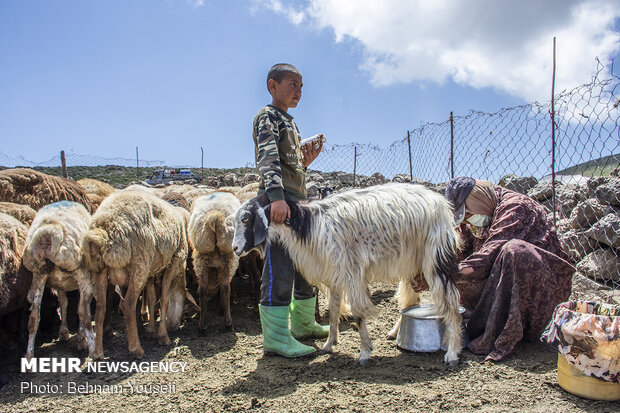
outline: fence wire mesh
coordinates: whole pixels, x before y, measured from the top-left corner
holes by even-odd
[[[556,95],[555,105],[534,103],[502,109],[494,113],[475,111],[463,116],[451,116],[442,123],[424,123],[418,128],[406,132],[404,137],[385,148],[370,144],[327,145],[312,165],[312,169],[324,172],[344,172],[356,176],[347,186],[382,182],[361,179],[378,173],[389,179],[401,175],[439,185],[456,176],[469,176],[490,181],[526,194],[540,202],[555,220],[559,235],[572,261],[581,272],[614,288],[620,287],[620,180],[618,174],[620,162],[619,99],[619,78],[613,74],[605,79],[600,70],[589,83]],[[117,165],[131,167],[136,165],[136,159],[102,157],[68,152],[66,156],[67,166]],[[0,154],[0,166],[60,166],[60,156],[37,163]],[[166,165],[164,161],[139,160],[140,168]],[[551,111],[555,113],[555,140],[551,139]],[[551,174],[554,160],[555,178]]]

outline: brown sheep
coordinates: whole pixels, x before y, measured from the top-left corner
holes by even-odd
[[[64,200],[73,201],[82,204],[89,212],[93,212],[94,207],[83,188],[78,184],[71,180],[45,174],[31,169],[23,168],[15,168],[0,171],[0,201],[12,202],[27,205],[37,210],[48,204]]]
[[[84,178],[77,181],[77,183],[83,187],[86,192],[88,197],[94,206],[98,207],[105,198],[116,191],[115,190],[114,187],[107,183],[96,179]]]
[[[24,205],[11,202],[0,202],[0,212],[12,216],[25,225],[29,227],[34,219],[36,211],[27,205]]]
[[[160,311],[162,315],[157,334],[161,345],[169,345],[168,331],[175,331],[179,327],[186,297],[185,276],[188,250],[187,233],[188,212],[144,191],[130,191],[118,191],[105,199],[93,216],[90,228],[83,237],[82,248],[87,268],[91,271],[95,285],[96,313],[96,340],[93,358],[103,358],[102,336],[104,315],[106,308],[106,288],[108,283],[127,288],[121,306],[125,320],[130,354],[139,360],[144,354],[137,331],[136,303],[141,293],[146,287],[149,309],[155,309],[154,277],[161,277]],[[154,317],[150,317],[147,329],[149,335],[155,335]]]
[[[28,229],[25,225],[13,217],[0,212],[0,319],[5,315],[20,309],[25,306],[27,294],[31,284],[32,276],[31,272],[26,269],[22,262],[22,252],[25,246]],[[12,346],[2,330],[0,328],[0,341],[5,348]]]

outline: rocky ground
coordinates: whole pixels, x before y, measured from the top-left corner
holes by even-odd
[[[524,411],[607,412],[620,411],[620,403],[586,400],[563,391],[557,384],[556,351],[543,343],[521,343],[511,355],[499,363],[483,362],[483,358],[464,350],[460,363],[455,368],[443,368],[443,353],[415,353],[400,349],[384,337],[398,316],[393,286],[378,284],[373,287],[373,300],[379,309],[379,316],[368,323],[374,346],[373,359],[364,367],[355,364],[359,347],[359,336],[346,319],[340,323],[341,339],[333,354],[300,359],[262,356],[260,323],[252,308],[247,279],[234,279],[238,300],[233,306],[234,331],[225,331],[223,317],[217,314],[214,301],[210,328],[205,336],[198,335],[196,316],[185,321],[180,331],[171,335],[173,345],[161,348],[153,339],[141,338],[146,354],[143,361],[179,361],[188,363],[185,373],[20,373],[14,355],[4,353],[0,358],[1,372],[9,374],[9,383],[0,389],[0,411],[110,411],[234,411],[281,412],[300,411],[323,412],[346,410],[355,412],[408,411]],[[618,292],[604,288],[578,275],[574,280],[573,298],[610,301],[620,305]],[[108,360],[130,361],[122,318],[116,313],[113,319],[116,335],[103,343]],[[36,352],[37,357],[74,357],[84,353],[76,351],[74,341],[60,342],[41,334]],[[69,383],[122,387],[123,393],[68,394]],[[22,383],[64,386],[57,394],[21,392]],[[170,393],[148,393],[157,385]],[[322,340],[303,340],[308,344],[319,346]],[[325,317],[326,302],[321,297],[321,310]]]

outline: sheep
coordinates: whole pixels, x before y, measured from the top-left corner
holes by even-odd
[[[175,331],[179,328],[186,295],[185,273],[188,250],[187,235],[188,212],[143,191],[120,191],[107,197],[93,215],[91,225],[81,241],[86,266],[93,275],[96,304],[95,347],[92,357],[98,360],[104,356],[102,343],[103,323],[106,307],[106,287],[108,283],[127,288],[121,306],[126,324],[129,351],[132,357],[140,359],[144,354],[137,331],[136,308],[137,301],[143,289],[147,287],[150,309],[154,309],[154,277],[161,278],[161,293],[160,302],[161,318],[157,332],[154,317],[150,317],[146,332],[150,336],[158,336],[160,345],[170,345],[168,331]]]
[[[18,204],[11,202],[0,202],[0,212],[5,214],[10,215],[15,218],[27,227],[29,227],[34,219],[36,211],[27,205]]]
[[[291,212],[289,224],[268,226],[269,201],[265,193],[243,204],[236,214],[233,250],[239,256],[257,247],[264,252],[266,238],[270,241],[280,240],[287,249],[295,266],[310,283],[329,290],[330,329],[328,339],[321,349],[322,353],[330,353],[337,340],[341,300],[345,298],[358,325],[361,341],[361,350],[357,359],[363,366],[370,358],[372,344],[367,330],[366,319],[374,314],[375,308],[369,296],[368,284],[374,281],[399,281],[400,303],[402,308],[420,300],[410,281],[421,275],[428,285],[439,316],[446,325],[447,352],[444,359],[447,364],[456,364],[461,347],[461,317],[459,311],[459,294],[453,282],[447,275],[460,243],[459,237],[453,226],[453,215],[448,201],[442,196],[418,185],[390,183],[370,188],[356,189],[332,195],[325,199],[306,204],[288,202]]]
[[[44,206],[55,202],[64,200],[73,201],[82,204],[89,212],[93,212],[94,207],[83,188],[78,184],[71,180],[45,174],[31,169],[23,168],[15,168],[0,171],[0,201],[5,201],[28,205],[37,211]]]
[[[115,192],[114,187],[107,183],[96,179],[84,178],[77,181],[77,183],[83,187],[86,192],[88,197],[96,208],[100,205],[100,204],[106,197]]]
[[[32,277],[32,273],[26,269],[22,262],[22,253],[25,245],[28,232],[28,228],[22,223],[8,214],[0,213],[0,319],[13,312],[21,309],[26,301],[27,294],[31,284]],[[7,348],[12,346],[8,344],[9,340],[0,327],[0,334],[2,345]]]
[[[232,319],[230,311],[230,284],[239,264],[239,260],[232,250],[232,240],[234,229],[234,215],[240,206],[239,200],[232,194],[225,192],[217,192],[196,199],[192,206],[192,211],[188,229],[189,242],[192,249],[192,259],[195,273],[199,286],[200,319],[199,328],[203,331],[206,327],[207,297],[215,295],[219,288],[220,298],[220,304],[225,313],[225,324],[226,328],[232,328]]]
[[[33,274],[32,284],[28,293],[28,301],[32,304],[28,327],[29,335],[26,358],[30,360],[33,356],[36,335],[40,319],[40,311],[45,285],[57,291],[60,308],[61,325],[59,332],[59,339],[67,341],[70,335],[67,325],[67,298],[65,292],[78,289],[80,293],[78,312],[80,323],[78,335],[78,350],[88,347],[90,355],[95,347],[90,312],[90,304],[93,294],[93,288],[90,273],[84,269],[80,245],[82,237],[87,230],[91,219],[90,213],[79,203],[68,201],[61,201],[46,206],[38,211],[28,233],[23,254],[23,263]]]

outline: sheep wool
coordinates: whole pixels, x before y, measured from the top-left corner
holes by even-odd
[[[169,345],[168,330],[173,331],[179,328],[185,297],[185,275],[188,250],[187,234],[188,212],[144,191],[122,190],[111,195],[103,201],[94,215],[89,229],[82,239],[82,246],[86,266],[93,274],[97,305],[96,316],[96,338],[94,358],[103,358],[102,334],[106,302],[106,288],[108,281],[114,285],[128,287],[121,305],[125,318],[130,355],[139,359],[144,355],[137,332],[136,307],[138,298],[145,287],[150,298],[149,309],[154,308],[153,283],[155,278],[161,279],[161,291],[160,304],[162,319],[156,332],[154,317],[149,318],[147,334],[159,336],[159,344]]]
[[[36,211],[28,205],[24,205],[11,202],[0,202],[0,213],[4,213],[13,217],[28,227],[30,226],[36,214]]]
[[[64,200],[73,201],[81,204],[91,213],[94,209],[85,191],[80,185],[71,180],[49,175],[27,168],[15,168],[0,171],[0,201],[11,202],[28,205],[37,211],[44,206],[52,203]]]
[[[228,328],[232,328],[232,320],[230,308],[230,284],[239,264],[239,260],[232,250],[232,245],[234,230],[234,215],[240,206],[240,202],[233,194],[226,192],[217,192],[197,198],[194,202],[188,229],[189,242],[192,249],[192,259],[195,275],[198,281],[201,312],[199,327],[202,330],[206,328],[206,320],[207,297],[215,295],[219,289],[221,305],[225,313],[225,324]]]
[[[93,292],[90,275],[83,267],[81,244],[82,237],[87,230],[91,220],[90,213],[79,203],[68,201],[60,201],[41,208],[37,213],[28,232],[23,255],[23,263],[33,274],[33,279],[27,300],[32,303],[29,324],[29,337],[26,358],[31,359],[34,353],[34,344],[40,318],[40,310],[43,291],[46,285],[57,291],[60,307],[61,324],[59,334],[59,339],[68,340],[70,335],[67,326],[67,298],[65,292],[79,289],[80,295],[78,310],[80,321],[78,336],[78,348],[89,348],[89,355],[94,350],[94,340],[90,312],[90,304]]]

